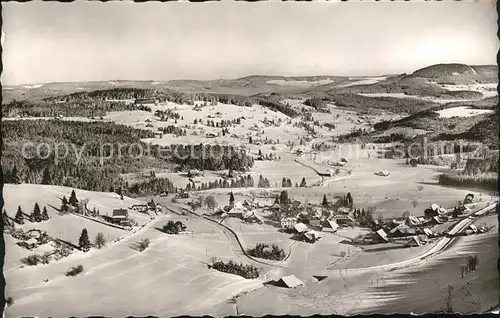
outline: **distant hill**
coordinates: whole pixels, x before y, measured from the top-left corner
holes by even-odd
[[[58,83],[51,83],[32,85],[5,86],[2,90],[4,104],[14,99],[19,100],[39,99],[86,91],[102,90],[116,88],[146,88],[160,90],[173,90],[185,93],[209,93],[248,96],[263,94],[268,95],[274,93],[286,96],[319,97],[341,93],[355,94],[366,93],[403,93],[411,95],[430,96],[439,98],[462,99],[472,99],[483,98],[479,93],[465,90],[459,91],[450,91],[440,86],[440,84],[459,84],[498,83],[498,67],[494,65],[470,66],[462,64],[437,64],[420,69],[410,74],[388,75],[377,77],[353,77],[320,75],[322,76],[296,76],[292,77],[280,76],[253,75],[235,79],[200,80],[145,81],[119,80],[84,82]]]
[[[432,80],[440,84],[464,84],[487,83],[498,83],[498,66],[492,65],[472,66],[461,64],[438,64],[419,69],[409,76],[411,77],[424,78]]]

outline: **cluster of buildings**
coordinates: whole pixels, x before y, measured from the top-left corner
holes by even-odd
[[[35,249],[36,248],[40,245],[42,245],[46,243],[51,240],[46,231],[39,230],[37,229],[32,229],[25,232],[23,232],[20,238],[24,240],[17,243],[20,246],[29,250]]]
[[[234,203],[233,205],[227,206],[223,208],[219,208],[213,215],[214,216],[221,219],[221,221],[228,217],[241,219],[246,222],[251,223],[263,224],[264,220],[259,214],[255,212],[256,205],[252,203],[245,200],[243,203],[239,202]]]
[[[431,228],[439,224],[443,224],[449,220],[451,216],[457,216],[471,211],[465,205],[461,204],[453,209],[448,210],[434,203],[430,207],[426,209],[424,217],[417,217],[411,215],[404,219],[400,220],[392,219],[394,220],[381,224],[376,220],[374,226],[375,232],[367,235],[363,240],[373,243],[381,243],[393,241],[397,241],[403,239],[409,239],[405,245],[408,246],[418,246],[426,243],[430,239],[446,233],[446,231],[439,233],[434,232]],[[478,229],[472,224],[464,233],[480,233],[485,231],[485,229]]]

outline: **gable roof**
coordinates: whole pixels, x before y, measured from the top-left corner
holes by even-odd
[[[113,217],[118,216],[126,216],[128,215],[128,211],[125,209],[113,209],[113,212],[112,213]]]
[[[243,211],[244,207],[243,204],[239,201],[234,204],[234,208],[238,209],[242,209]]]
[[[423,230],[426,235],[429,236],[433,236],[433,232],[429,229],[428,228],[424,228]]]
[[[289,288],[293,288],[304,284],[302,281],[295,276],[294,275],[291,275],[283,277],[279,280],[279,282],[284,284],[285,286]]]
[[[348,220],[353,221],[355,220],[350,217],[351,216],[345,215],[335,215],[331,217],[331,219],[336,220]]]
[[[333,220],[327,220],[327,222],[334,232],[335,231],[338,229],[339,225]]]
[[[307,237],[307,238],[311,240],[315,240],[321,238],[322,236],[321,232],[313,231],[315,230],[310,230],[303,234]]]
[[[432,203],[434,204],[431,204],[430,208],[434,211],[437,211],[439,209],[439,205],[435,204],[437,203]]]
[[[394,228],[389,232],[392,234],[399,232],[405,234],[413,234],[415,233],[415,229],[400,225]]]
[[[243,209],[234,208],[230,209],[227,213],[229,215],[242,215],[246,212]]]
[[[38,243],[36,239],[34,238],[32,238],[25,241],[25,243],[29,245],[37,245]]]
[[[378,229],[380,230],[376,231],[376,234],[380,236],[384,241],[388,241],[387,235],[383,229]]]
[[[301,223],[298,223],[294,225],[295,230],[300,233],[304,232],[308,230],[308,228],[305,224]]]
[[[407,243],[409,245],[415,245],[420,246],[421,244],[420,240],[419,240],[418,236],[412,236]]]

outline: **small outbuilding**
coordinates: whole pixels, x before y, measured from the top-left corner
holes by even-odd
[[[309,230],[307,226],[305,224],[301,223],[298,223],[294,225],[295,230],[299,233],[303,233]]]
[[[422,244],[419,239],[418,236],[413,236],[406,242],[405,246],[408,247],[417,247],[422,245]]]
[[[304,283],[294,275],[291,275],[283,277],[276,282],[276,285],[280,287],[290,288],[294,288],[299,286],[304,285]]]
[[[388,242],[388,237],[384,230],[383,229],[379,229],[379,230],[375,232],[374,239],[377,242]]]

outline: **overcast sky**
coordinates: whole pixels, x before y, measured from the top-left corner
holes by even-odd
[[[449,1],[443,2],[374,2],[300,3],[294,2],[260,3],[175,3],[81,2],[65,3],[32,1],[25,3],[3,3],[3,30],[6,34],[3,55],[4,70],[2,81],[4,85],[70,81],[111,80],[119,79],[142,80],[199,79],[234,78],[251,75],[377,75],[410,72],[425,66],[438,63],[495,64],[499,45],[496,34],[497,27],[495,6],[488,1],[469,3]]]

